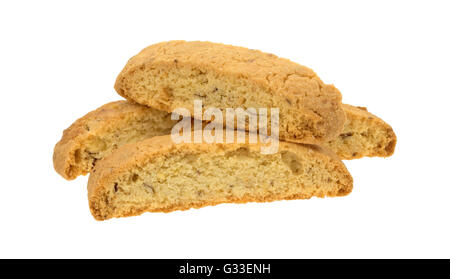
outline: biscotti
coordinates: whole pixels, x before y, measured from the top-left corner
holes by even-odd
[[[176,122],[170,119],[170,114],[157,110],[126,101],[116,101],[105,105],[91,112],[74,122],[69,128],[65,130],[61,139],[56,145],[54,149],[53,160],[55,170],[66,179],[70,180],[90,172],[98,160],[109,154],[118,147],[126,143],[131,143],[155,136],[169,134],[172,127]]]
[[[364,157],[387,157],[393,155],[397,139],[395,134],[391,126],[376,116],[368,112],[366,108],[353,106],[344,104],[343,107],[347,116],[347,121],[341,134],[335,139],[324,144],[327,147],[336,152],[336,153],[340,158],[349,160]]]
[[[115,149],[124,144],[140,141],[150,137],[169,134],[176,121],[169,120],[171,114],[123,100],[110,103],[103,106],[79,119],[65,131],[62,138],[55,147],[53,160],[56,171],[67,179],[72,179],[90,172],[97,161],[108,155]],[[334,152],[342,159],[354,159],[366,156],[386,157],[392,155],[395,147],[396,137],[391,127],[381,119],[363,109],[344,104],[343,108],[347,116],[347,120],[342,133],[333,140],[323,144]]]
[[[340,134],[345,122],[345,114],[341,105],[341,93],[332,85],[324,84],[311,69],[271,54],[245,48],[207,42],[170,41],[149,46],[129,60],[127,64],[117,78],[115,88],[120,95],[132,101],[164,111],[171,112],[180,107],[188,109],[193,115],[193,100],[201,100],[205,109],[213,107],[223,110],[227,108],[279,108],[279,137],[283,140],[307,143],[318,143],[332,140]]]
[[[251,144],[205,144],[185,143],[173,144],[170,135],[154,137],[137,143],[124,145],[96,164],[89,178],[88,187],[88,195],[91,212],[98,221],[111,218],[138,215],[144,212],[166,212],[196,208],[224,203],[264,202],[287,199],[307,199],[312,197],[343,196],[351,192],[353,183],[351,176],[342,162],[332,153],[318,146],[281,142],[278,154],[264,155],[259,152],[261,143]]]

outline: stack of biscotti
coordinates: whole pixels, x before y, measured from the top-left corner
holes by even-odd
[[[324,84],[311,69],[274,55],[244,48],[206,42],[169,41],[150,46],[131,58],[117,78],[114,89],[127,100],[109,103],[82,117],[65,130],[62,139],[56,144],[53,158],[55,170],[68,180],[90,173],[88,188],[89,207],[97,220],[136,215],[146,212],[167,212],[223,203],[259,202],[329,196],[344,196],[351,192],[353,185],[352,177],[341,160],[375,156],[386,157],[393,154],[397,138],[389,125],[363,108],[342,104],[340,92],[332,85]],[[186,142],[176,143],[170,135],[173,127],[178,124],[171,114],[181,107],[194,116],[194,100],[201,100],[204,109],[215,108],[224,111],[228,108],[277,108],[279,112],[279,148],[274,154],[261,154],[260,149],[263,142]]]

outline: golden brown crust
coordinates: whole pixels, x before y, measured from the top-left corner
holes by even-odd
[[[244,145],[242,144],[195,144],[183,143],[177,144],[173,143],[170,135],[154,137],[137,143],[124,145],[98,163],[95,167],[89,178],[88,187],[88,195],[91,211],[94,217],[98,220],[108,219],[112,217],[122,217],[138,215],[146,211],[157,212],[169,212],[175,210],[183,210],[191,208],[197,208],[226,202],[235,203],[258,202],[264,202],[285,199],[305,199],[315,196],[321,197],[328,196],[344,196],[351,192],[352,188],[352,179],[344,165],[334,153],[327,149],[316,145],[298,144],[286,142],[280,142],[280,147],[279,152],[288,151],[298,154],[313,154],[315,159],[331,165],[332,170],[340,175],[341,179],[337,182],[338,184],[335,192],[308,194],[298,193],[290,196],[274,195],[268,195],[263,198],[247,197],[231,197],[226,201],[193,202],[188,204],[172,204],[169,206],[157,207],[150,209],[133,209],[129,212],[118,215],[105,215],[99,208],[105,206],[105,197],[103,196],[107,188],[114,183],[119,177],[123,176],[133,170],[140,169],[142,165],[156,158],[189,151],[197,151],[214,154],[220,152],[235,150]],[[251,150],[260,152],[261,143],[256,144],[246,144],[245,146]]]
[[[163,112],[154,109],[139,105],[135,103],[123,100],[109,103],[104,105],[80,118],[64,131],[61,139],[55,146],[53,156],[54,167],[57,172],[66,179],[70,180],[74,179],[78,176],[87,174],[92,166],[84,167],[80,165],[80,151],[85,149],[87,140],[106,134],[111,134],[121,126],[124,126],[127,119],[131,119],[142,122],[146,121],[147,116],[160,120],[162,124],[167,124],[167,129],[170,129],[169,122],[170,116]],[[113,148],[111,145],[107,148]]]
[[[202,74],[212,72],[217,76],[243,80],[247,83],[272,95],[273,107],[280,107],[280,137],[288,141],[308,143],[320,143],[336,137],[341,131],[345,122],[345,114],[341,106],[341,94],[334,86],[324,84],[312,70],[298,64],[271,54],[245,48],[207,42],[170,41],[149,46],[129,60],[127,64],[117,78],[115,88],[120,95],[130,100],[162,110],[172,111],[180,104],[170,99],[162,100],[169,95],[176,92],[167,93],[165,88],[159,88],[149,87],[143,83],[139,88],[135,88],[136,82],[131,80],[137,71],[145,69],[196,69]],[[153,94],[151,98],[143,97],[141,93],[135,93],[143,87]],[[202,92],[206,94],[218,94],[217,86],[213,92]],[[240,107],[240,103],[236,100],[233,107]],[[302,118],[302,126],[298,124]],[[224,90],[221,94],[228,95]]]
[[[198,209],[209,206],[213,206],[226,203],[232,203],[243,204],[253,202],[261,203],[285,200],[290,200],[309,199],[313,197],[309,195],[298,194],[285,197],[287,196],[277,196],[273,195],[269,197],[258,199],[253,198],[255,197],[246,197],[231,199],[227,201],[213,202],[201,202],[185,204],[179,204],[168,207],[157,208],[150,211],[140,209],[114,217],[128,217],[137,216],[147,212],[159,212],[168,213],[179,210],[183,211],[191,209]],[[97,221],[103,221],[109,219],[98,215],[91,207],[91,212]],[[335,196],[344,196],[350,193],[352,189],[348,189],[347,188],[348,192],[339,193]],[[323,198],[326,196],[324,195],[318,195],[315,197]]]

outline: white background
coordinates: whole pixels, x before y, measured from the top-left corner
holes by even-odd
[[[313,1],[304,4],[298,1],[226,1],[121,1],[2,1],[0,5],[1,174],[0,187],[0,258],[115,258],[228,258],[380,258],[450,257],[450,196],[448,139],[450,54],[450,7],[446,1]],[[237,205],[231,204],[173,213],[148,213],[141,216],[98,222],[90,215],[87,199],[87,176],[67,182],[53,171],[52,150],[64,130],[76,119],[103,104],[120,98],[113,89],[115,78],[130,57],[148,45],[172,39],[205,40],[254,48],[285,57],[314,69],[326,83],[332,83],[342,92],[344,102],[366,107],[392,125],[398,137],[396,152],[391,158],[368,158],[345,162],[354,178],[354,191],[348,197]]]

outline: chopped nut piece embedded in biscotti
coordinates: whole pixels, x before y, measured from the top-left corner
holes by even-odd
[[[340,158],[349,160],[364,157],[387,157],[393,155],[397,139],[395,134],[391,126],[376,116],[368,112],[366,109],[343,104],[343,107],[347,116],[347,120],[343,130],[339,137],[323,144],[335,152]]]

